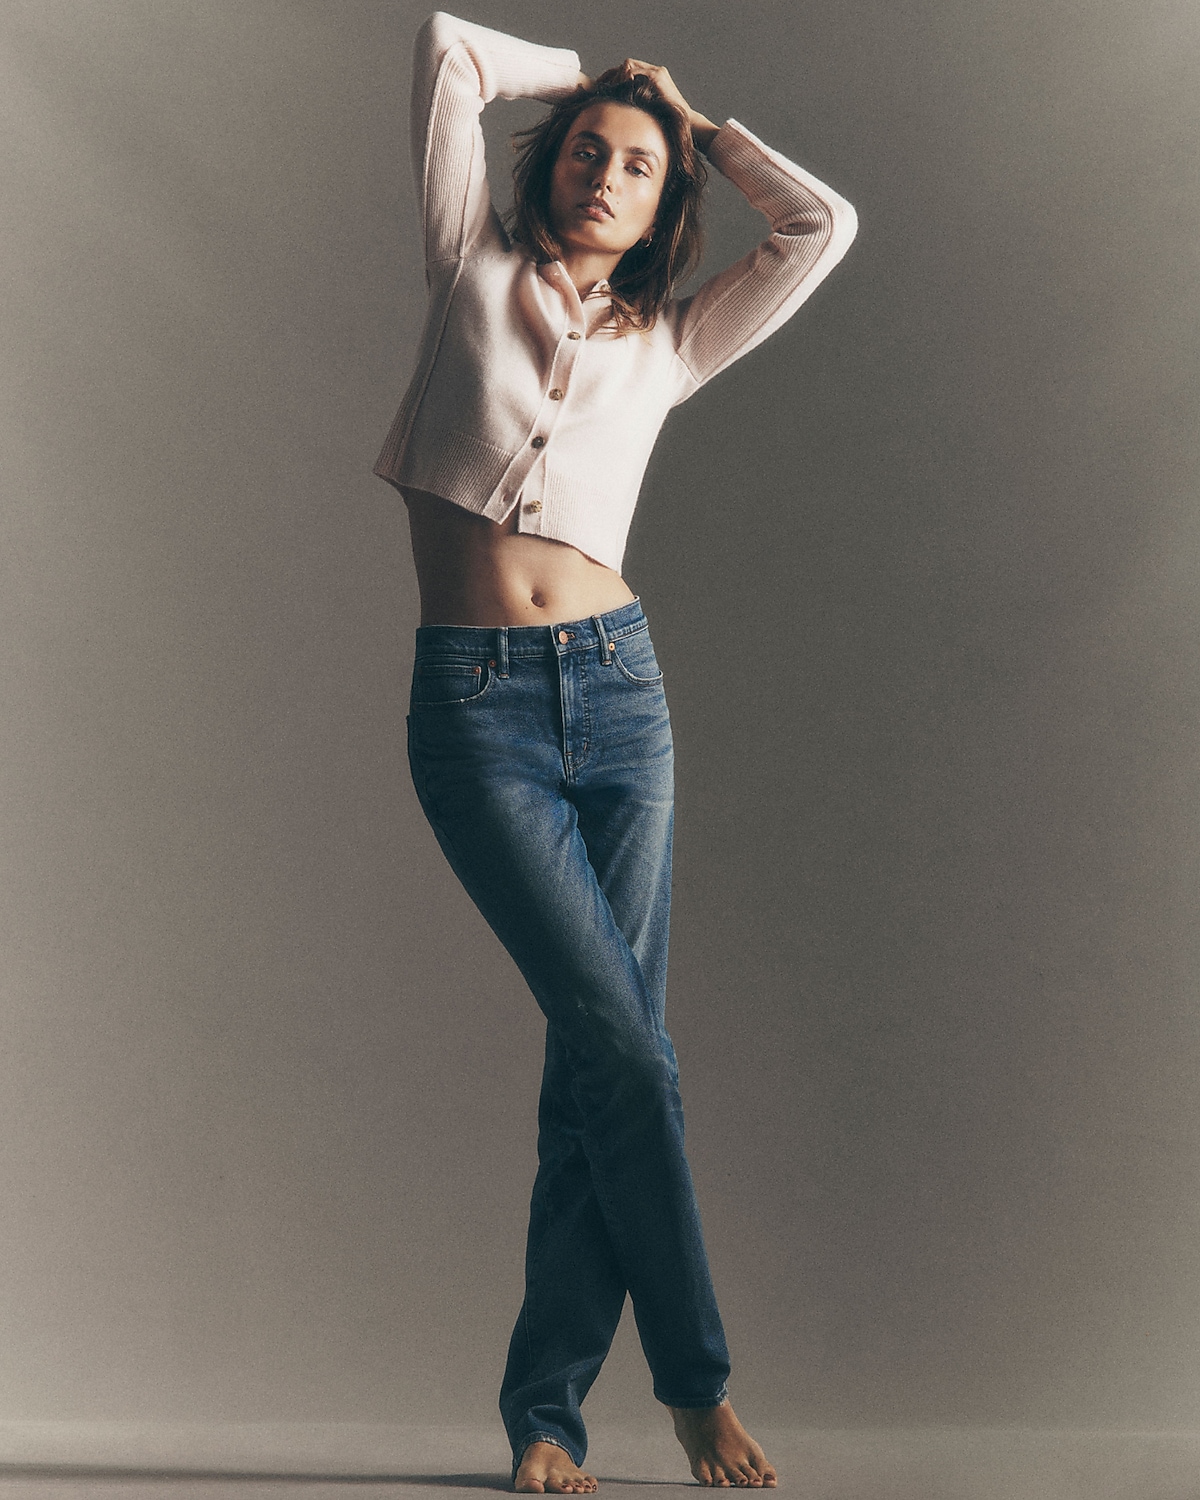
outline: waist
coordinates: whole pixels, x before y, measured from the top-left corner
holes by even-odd
[[[551,657],[586,651],[607,650],[609,644],[647,629],[647,622],[639,599],[600,615],[548,625],[487,627],[448,625],[421,625],[416,632],[416,661],[432,656],[452,656],[487,661],[518,657]]]
[[[579,619],[623,606],[634,597],[619,573],[571,544],[519,530],[524,511],[539,515],[540,505],[516,506],[500,521],[471,512],[437,495],[402,487],[409,514],[414,562],[421,596],[423,624],[453,623],[481,627],[551,625],[557,620]]]

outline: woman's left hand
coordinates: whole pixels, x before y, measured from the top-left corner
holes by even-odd
[[[718,128],[715,124],[690,106],[684,97],[665,66],[653,65],[639,59],[627,58],[622,65],[628,77],[643,74],[650,78],[662,96],[682,111],[692,127],[694,139],[698,147],[706,148]]]

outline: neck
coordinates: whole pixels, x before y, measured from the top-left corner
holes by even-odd
[[[567,252],[562,256],[562,261],[572,282],[581,296],[593,287],[597,282],[610,279],[622,257],[584,252]]]

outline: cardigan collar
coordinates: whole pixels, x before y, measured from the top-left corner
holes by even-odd
[[[537,267],[539,276],[551,283],[561,287],[565,284],[574,287],[563,261],[541,262]],[[596,282],[582,294],[581,299],[606,291],[611,291],[611,286],[607,278]]]
[[[571,279],[562,261],[538,263],[536,270],[539,277],[557,290],[567,304],[568,315],[580,320],[586,333],[590,336],[606,326],[612,319],[611,286],[607,278],[596,282],[581,295]]]

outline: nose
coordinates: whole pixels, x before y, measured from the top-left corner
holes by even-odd
[[[607,161],[597,160],[593,165],[591,176],[591,185],[594,191],[601,193],[612,185],[612,175],[613,163],[611,157]]]

